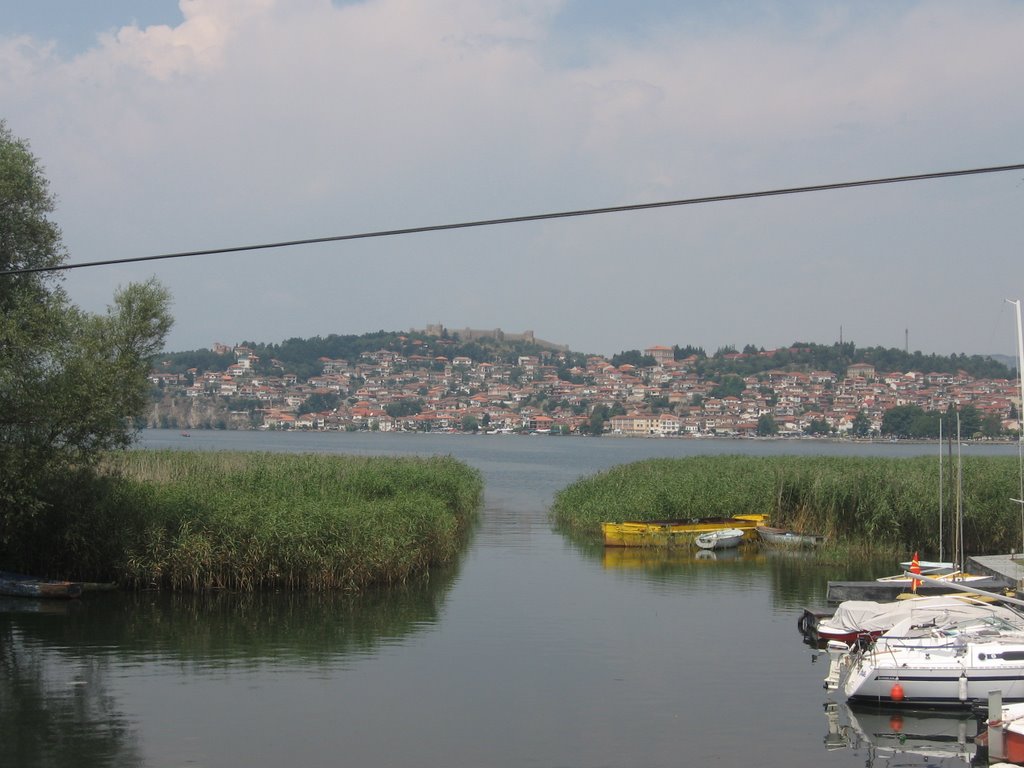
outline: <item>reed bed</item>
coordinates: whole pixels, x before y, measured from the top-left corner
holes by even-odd
[[[752,513],[768,514],[772,525],[827,535],[835,551],[866,553],[916,550],[934,557],[939,545],[939,467],[935,459],[924,457],[894,459],[871,457],[752,457],[739,455],[648,460],[616,467],[577,482],[556,494],[551,514],[562,530],[586,537],[598,536],[602,521],[682,519]],[[964,549],[970,554],[1006,551],[1021,545],[1021,507],[1010,500],[1019,496],[1019,464],[1014,457],[972,457],[963,459],[962,504],[964,512]],[[944,552],[951,552],[956,495],[948,469],[942,494]]]
[[[430,566],[451,561],[461,549],[482,499],[482,481],[477,471],[449,457],[406,458],[216,452],[132,451],[110,456],[105,467],[107,492],[85,513],[67,522],[66,534],[77,540],[76,553],[65,553],[83,572],[82,555],[92,550],[106,558],[105,575],[129,586],[199,592],[214,589],[247,590],[359,590],[371,584],[396,584],[427,571]]]

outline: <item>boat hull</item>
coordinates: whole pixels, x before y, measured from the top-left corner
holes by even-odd
[[[0,595],[11,597],[43,598],[52,599],[70,599],[79,597],[83,591],[82,584],[75,582],[41,579],[23,575],[4,572],[0,572]]]
[[[757,536],[756,528],[766,520],[766,515],[740,515],[730,518],[707,518],[692,520],[674,520],[607,522],[601,523],[602,535],[605,546],[631,547],[659,547],[692,546],[697,535],[731,528],[740,529],[743,533],[743,540],[750,541],[756,540]]]
[[[702,534],[695,537],[695,544],[700,548],[706,550],[719,550],[730,549],[738,547],[744,539],[744,532],[739,529],[726,529]]]
[[[968,707],[978,702],[986,701],[991,691],[1000,690],[1005,702],[1024,701],[1024,643],[969,643],[962,654],[948,655],[944,649],[937,648],[925,657],[922,653],[912,663],[901,653],[889,653],[884,650],[866,653],[863,660],[852,668],[844,682],[843,689],[848,702],[875,705],[896,705],[904,707]]]
[[[791,548],[812,547],[819,546],[825,542],[825,536],[814,534],[802,534],[787,530],[763,526],[759,526],[756,530],[761,541],[767,545]]]

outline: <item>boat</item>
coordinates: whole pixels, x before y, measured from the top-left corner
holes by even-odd
[[[703,533],[730,528],[742,530],[744,540],[755,540],[757,536],[756,527],[767,522],[767,515],[759,514],[744,514],[731,517],[712,517],[692,519],[674,519],[645,521],[601,522],[603,540],[605,546],[639,547],[648,546],[688,546],[693,543],[695,537]]]
[[[697,546],[703,550],[713,550],[732,549],[738,547],[743,540],[745,535],[743,530],[736,528],[727,528],[699,534],[695,537],[694,541]]]
[[[70,599],[79,597],[83,591],[82,583],[68,581],[54,580],[7,572],[0,572],[0,595],[15,597]]]
[[[791,530],[766,526],[757,526],[756,531],[758,536],[763,543],[774,546],[795,547],[810,547],[819,546],[825,542],[825,535],[799,533]]]
[[[1000,707],[998,713],[994,713],[990,706],[986,723],[988,727],[986,731],[979,735],[979,742],[983,743],[989,750],[989,760],[1002,759],[1013,764],[1024,764],[1024,703],[1011,703]],[[993,742],[991,738],[993,729],[998,729],[1002,734],[1002,749],[992,749]]]
[[[880,706],[968,708],[986,700],[992,690],[1001,690],[1005,702],[1024,701],[1024,616],[1007,606],[965,602],[961,609],[951,610],[947,620],[933,618],[923,622],[912,616],[902,619],[866,647],[838,642],[828,643],[829,673],[825,680],[826,689],[840,692],[848,703]]]
[[[818,618],[812,627],[807,628],[817,643],[841,642],[846,644],[863,643],[873,640],[905,618],[913,618],[918,625],[933,621],[944,625],[962,613],[963,606],[984,603],[985,599],[965,595],[922,596],[889,602],[863,601],[846,601],[840,604],[832,615]]]

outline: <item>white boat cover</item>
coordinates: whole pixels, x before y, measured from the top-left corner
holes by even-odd
[[[840,632],[858,631],[876,633],[888,631],[898,623],[908,626],[933,623],[939,626],[946,624],[974,620],[984,617],[995,616],[1024,628],[1024,617],[1009,608],[956,596],[934,596],[881,603],[872,601],[845,601],[840,604],[832,617],[819,622],[819,631],[825,628]]]

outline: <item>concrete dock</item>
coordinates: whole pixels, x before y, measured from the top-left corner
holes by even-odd
[[[1024,594],[1024,555],[1019,554],[971,556],[966,565],[967,572],[986,578],[970,583],[973,587],[992,592],[1002,592],[1007,588]],[[907,582],[851,581],[829,581],[827,588],[827,603],[836,603],[849,600],[893,601],[909,591]],[[933,583],[927,583],[919,586],[915,594],[924,595],[948,594],[959,590]]]
[[[969,572],[987,575],[1003,580],[1009,588],[1019,591],[1024,590],[1024,554],[1008,554],[1006,555],[997,555],[975,556],[968,558],[969,565],[966,567]]]

